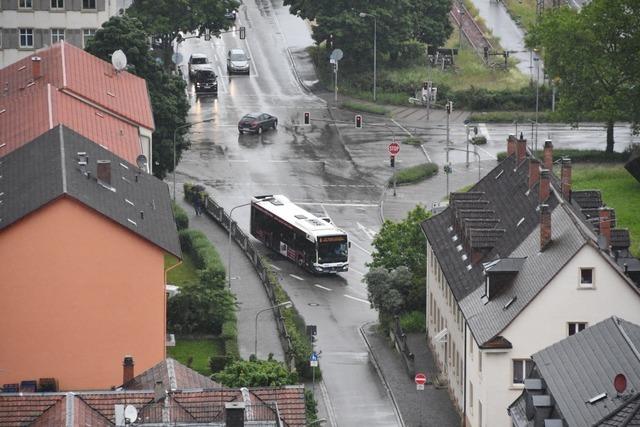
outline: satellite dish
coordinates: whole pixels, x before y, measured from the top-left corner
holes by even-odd
[[[340,61],[343,57],[343,51],[340,49],[334,49],[331,54],[330,57],[330,59],[334,59],[336,61]]]
[[[127,59],[125,53],[121,50],[117,50],[112,54],[111,59],[111,61],[114,67],[117,71],[121,71],[125,69],[127,65]]]
[[[136,163],[139,168],[146,171],[147,169],[147,159],[145,155],[141,154],[136,158]]]
[[[627,385],[627,380],[624,374],[617,374],[614,379],[614,387],[619,394],[623,393],[626,389]]]
[[[127,405],[124,410],[125,422],[134,422],[136,421],[138,416],[138,412],[136,408],[132,405]]]

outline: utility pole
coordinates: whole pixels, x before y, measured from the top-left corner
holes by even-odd
[[[469,125],[467,124],[465,124],[466,134],[466,166],[468,169],[469,165]]]
[[[449,194],[449,175],[451,171],[449,159],[449,147],[450,125],[450,116],[452,109],[452,102],[447,100],[446,109],[447,116],[446,125],[446,163],[445,167],[446,181],[446,195],[448,200]]]
[[[535,120],[536,124],[535,131],[535,139],[534,137],[535,145],[535,151],[537,151],[538,129],[538,123],[539,101],[539,88],[540,84],[539,75],[539,58],[536,49],[536,55],[534,59],[536,63],[536,101]]]

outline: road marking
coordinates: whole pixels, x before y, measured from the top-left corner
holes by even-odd
[[[345,294],[344,295],[344,296],[350,299],[360,302],[370,305],[370,302],[368,300],[362,299]]]
[[[424,146],[425,145],[420,145],[421,148],[427,159],[429,163],[432,163],[432,161]]]
[[[242,159],[230,159],[227,161],[231,162],[244,163],[248,163],[249,161],[250,160]]]
[[[479,147],[477,148],[486,154],[492,159],[497,159],[497,157],[493,154],[481,147]]]
[[[329,394],[324,381],[322,379],[319,384],[325,406],[330,423],[332,427],[337,427],[336,417],[335,412],[333,408]]]
[[[361,272],[351,267],[349,267],[349,271],[350,270],[354,272],[363,276],[364,276],[364,273]]]
[[[358,222],[356,222],[357,225],[360,230],[364,232],[367,236],[368,237],[373,240],[375,237],[376,233],[371,230],[370,230],[360,223]]]
[[[301,277],[291,274],[289,274],[291,277],[296,279],[300,281],[304,281],[305,280]]]
[[[318,284],[314,284],[314,286],[327,291],[332,291],[332,289]]]
[[[270,264],[270,266],[278,271],[282,271],[280,270],[282,269],[273,264]]]
[[[274,159],[268,161],[271,163],[287,163],[290,161],[288,160],[272,160]]]
[[[392,122],[401,129],[409,136],[411,137],[413,135],[410,132],[397,122],[393,119],[391,119]]]
[[[368,255],[372,255],[370,254],[372,253],[363,247],[359,245],[353,241],[351,241],[352,245],[353,245]]]

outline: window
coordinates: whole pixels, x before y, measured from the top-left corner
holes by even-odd
[[[585,322],[569,322],[568,325],[568,336],[574,335],[575,334],[585,329],[587,325],[587,323]]]
[[[51,0],[51,9],[63,9],[64,7],[64,0]]]
[[[533,364],[532,360],[526,359],[513,359],[513,384],[524,384],[524,380],[529,377]]]
[[[65,30],[63,29],[51,29],[51,43],[53,44],[64,40],[65,38]]]
[[[580,271],[580,288],[592,288],[594,284],[594,275],[593,268],[581,268]]]
[[[479,372],[482,373],[482,352],[479,352],[478,355],[478,364]]]
[[[469,351],[472,358],[473,356],[473,350],[474,348],[473,343],[473,339],[469,333]]]
[[[82,8],[85,9],[96,9],[96,0],[83,0],[82,4]]]
[[[473,394],[473,385],[470,381],[469,384],[469,402],[470,412],[473,413],[473,399],[474,401]]]
[[[95,35],[96,30],[94,29],[84,29],[83,32],[83,47],[85,47],[87,46],[87,42]]]
[[[33,48],[33,29],[21,29],[19,30],[20,38],[20,48]]]
[[[19,9],[31,9],[32,7],[32,0],[19,0]]]
[[[478,401],[478,414],[479,426],[482,427],[482,405],[481,401]]]

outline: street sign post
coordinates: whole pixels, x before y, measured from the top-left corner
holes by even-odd
[[[393,142],[389,144],[388,149],[389,153],[393,156],[394,156],[398,154],[400,150],[400,146],[397,142]]]
[[[395,162],[395,156],[399,153],[400,149],[400,145],[394,140],[393,142],[389,144],[388,149],[389,152],[391,156],[391,165],[393,168],[393,195],[396,196],[396,183]]]
[[[318,365],[318,356],[316,352],[312,352],[310,359],[310,367],[317,367]]]
[[[417,390],[424,390],[424,386],[427,380],[426,377],[426,375],[422,373],[417,373],[415,376],[415,381],[417,388]]]

